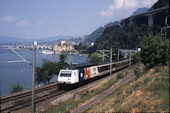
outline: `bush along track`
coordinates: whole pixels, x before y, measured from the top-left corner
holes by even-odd
[[[76,98],[69,99],[68,101],[59,103],[58,105],[53,106],[42,112],[42,113],[46,113],[61,112],[69,112],[74,109],[90,100],[91,99],[95,96],[99,94],[108,89],[120,80],[126,76],[130,73],[134,71],[138,65],[133,65],[135,66],[132,66],[127,70],[124,72],[117,74],[117,76],[114,76],[109,79],[99,83],[99,84],[93,87],[78,93],[76,97]]]

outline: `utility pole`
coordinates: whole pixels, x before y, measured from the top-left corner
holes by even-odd
[[[131,64],[131,50],[128,52],[130,52],[129,55],[129,60],[130,58],[129,63],[129,67]]]
[[[165,17],[165,41],[166,39],[167,31],[168,23],[167,23],[169,15]]]
[[[112,73],[112,48],[110,51],[110,76]]]
[[[102,60],[104,63],[104,48],[103,50]]]
[[[119,59],[119,49],[118,47],[117,59]]]
[[[33,66],[32,79],[32,113],[35,113],[34,98],[34,89],[35,91],[34,87],[35,81],[34,82],[35,72],[35,65],[36,51],[37,43],[38,42],[34,41],[33,52],[33,63],[32,68]]]
[[[69,54],[70,58],[69,61],[70,59],[70,66],[71,64],[71,50]]]
[[[105,57],[105,56],[109,58],[109,55],[108,56],[105,52],[108,52],[108,55],[110,51],[111,50],[106,50],[102,49],[104,50],[96,50],[99,51],[101,54],[102,52],[102,60],[104,63]]]

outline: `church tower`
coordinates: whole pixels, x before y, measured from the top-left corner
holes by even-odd
[[[66,42],[64,38],[61,40],[61,45],[62,47],[65,43],[66,45]]]

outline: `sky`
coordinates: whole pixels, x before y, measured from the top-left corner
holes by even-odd
[[[145,7],[149,8],[159,0],[0,0],[0,35],[12,37],[17,37],[25,39],[37,39],[58,36],[82,36],[87,35],[93,32],[94,30],[103,25],[110,22],[119,21],[119,20],[130,16],[133,12],[139,8]]]

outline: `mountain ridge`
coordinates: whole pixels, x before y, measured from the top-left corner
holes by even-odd
[[[102,26],[101,26],[95,30],[89,35],[85,38],[84,44],[86,45],[90,45],[91,43],[96,41],[97,38],[101,36],[106,28],[110,26],[116,25],[120,26],[120,22],[118,21],[114,21],[116,22],[111,22],[106,24]]]
[[[118,21],[113,21],[115,22],[111,22],[106,24],[102,26],[101,26],[95,30],[90,34],[87,36],[84,42],[84,45],[88,45],[88,46],[92,43],[96,41],[96,39],[100,37],[103,33],[104,31],[107,27],[115,25],[120,26],[120,22]],[[131,16],[133,16],[147,11],[148,10],[150,9],[148,8],[138,8],[137,10],[133,12]]]
[[[9,44],[10,43],[17,44],[24,43],[22,44],[29,43],[35,41],[40,42],[38,43],[49,42],[56,41],[63,38],[66,39],[72,38],[72,36],[57,36],[51,37],[40,39],[24,39],[16,37],[13,37],[0,35],[0,44]]]
[[[134,12],[133,12],[131,16],[134,16],[145,12],[150,9],[148,8],[139,8]]]

